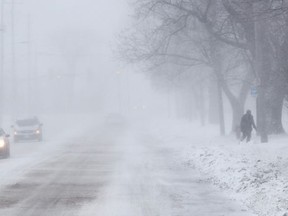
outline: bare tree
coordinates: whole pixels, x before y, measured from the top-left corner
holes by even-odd
[[[221,17],[218,10],[221,5],[212,1],[172,1],[143,0],[138,2],[137,7],[138,22],[141,23],[141,28],[137,29],[136,33],[127,35],[122,42],[120,50],[122,50],[122,57],[131,62],[147,61],[158,66],[168,62],[190,67],[201,64],[205,65],[211,68],[219,86],[219,100],[221,100],[221,93],[223,90],[230,102],[234,112],[233,117],[233,128],[237,125],[244,110],[244,105],[250,85],[249,84],[251,77],[249,73],[243,76],[236,75],[236,79],[241,80],[240,94],[236,97],[232,92],[228,83],[231,82],[231,75],[230,71],[234,71],[239,61],[243,63],[243,56],[237,54],[236,49],[220,49],[218,48],[230,46],[243,49],[247,48],[243,40],[235,37],[239,34],[234,32],[229,20],[229,26],[226,20]],[[233,60],[234,66],[231,66],[231,59],[224,59],[221,53],[226,51],[236,53],[238,56]],[[220,31],[220,23],[225,27],[222,34]],[[229,60],[230,65],[226,65],[222,62]],[[208,20],[212,13],[215,19]],[[224,114],[220,112],[220,117]],[[226,12],[227,17],[230,14]],[[222,7],[221,11],[226,8]]]

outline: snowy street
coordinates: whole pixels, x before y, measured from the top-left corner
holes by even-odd
[[[84,216],[96,215],[107,216],[142,216],[179,215],[183,216],[194,215],[215,215],[244,216],[253,215],[244,211],[238,204],[231,201],[207,182],[203,180],[197,172],[190,167],[180,163],[178,152],[156,139],[153,135],[137,133],[132,134],[127,131],[119,131],[106,128],[92,136],[83,135],[64,143],[59,143],[52,148],[53,142],[35,143],[18,143],[13,145],[14,152],[11,160],[0,160],[0,168],[6,172],[1,173],[1,190],[0,215],[11,216],[67,215]],[[30,145],[35,150],[28,153],[27,149]]]
[[[288,216],[288,0],[265,0],[260,1],[234,0],[52,0],[0,0],[0,216]]]

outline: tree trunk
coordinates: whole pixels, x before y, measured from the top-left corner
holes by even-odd
[[[238,127],[239,128],[240,128],[240,124],[241,118],[244,112],[244,104],[242,104],[238,102],[232,102],[231,105],[233,113],[233,117],[232,124],[233,130],[236,131]]]
[[[218,106],[220,125],[220,133],[223,137],[225,134],[225,125],[224,112],[223,101],[222,88],[220,83],[218,83],[218,104],[219,108]]]
[[[212,78],[210,78],[209,83],[209,123],[212,124],[219,124],[220,119],[219,118],[219,105],[220,107],[219,100],[219,92],[217,88],[218,88],[219,84],[215,76],[212,76],[215,74],[211,74]]]
[[[198,89],[195,89],[194,93],[195,95],[195,101],[197,102],[196,105],[197,111],[199,114],[200,119],[199,119],[202,126],[206,125],[205,124],[205,119],[206,115],[205,108],[205,101],[204,92],[204,88],[202,83],[200,83],[200,85]]]
[[[266,23],[265,18],[259,15],[255,22],[255,50],[256,48],[255,57],[255,65],[256,71],[259,81],[259,94],[257,98],[257,111],[258,115],[257,116],[258,128],[260,135],[262,143],[268,143],[267,124],[266,126],[267,120],[266,116],[267,112],[266,107],[268,101],[266,99],[266,93],[268,85],[269,77],[271,70],[271,60],[269,55],[270,53],[268,38],[266,28]],[[268,1],[261,1],[256,3],[255,10],[257,14],[266,10],[265,9],[269,8]]]
[[[271,110],[272,119],[271,126],[269,128],[269,133],[272,134],[281,134],[285,132],[282,123],[282,113],[283,103],[284,99],[281,100],[283,101],[279,101],[279,102],[275,108]]]
[[[211,53],[211,57],[213,68],[213,70],[217,78],[217,82],[220,87],[221,91],[221,98],[220,95],[219,90],[218,88],[218,92],[219,114],[219,119],[221,135],[224,130],[223,128],[225,128],[224,121],[224,113],[223,108],[222,89],[223,91],[227,97],[231,105],[233,112],[232,128],[232,132],[236,132],[239,128],[241,118],[244,112],[244,106],[250,87],[251,86],[247,84],[249,83],[244,82],[240,91],[239,97],[236,97],[232,92],[225,80],[223,76],[222,69],[222,64],[221,53],[217,51],[219,51],[219,44],[212,40],[210,41]],[[249,80],[251,76],[249,72],[245,78],[245,80]]]
[[[271,95],[269,95],[268,103],[267,104],[269,105],[268,110],[267,117],[268,129],[268,133],[271,134],[279,134],[284,133],[284,129],[282,123],[282,112],[285,95],[284,89],[283,86],[280,86],[280,88],[274,89]]]

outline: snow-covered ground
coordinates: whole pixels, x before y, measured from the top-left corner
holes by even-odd
[[[236,201],[231,200],[228,196],[203,179],[200,173],[196,169],[189,166],[183,162],[183,147],[182,143],[176,142],[181,145],[176,146],[168,138],[166,131],[151,130],[144,126],[141,127],[137,126],[134,130],[130,130],[122,137],[115,150],[121,156],[118,162],[113,175],[109,182],[96,201],[83,207],[79,216],[90,216],[94,215],[109,216],[174,216],[178,215],[185,216],[195,215],[208,216],[250,216],[254,215]],[[160,133],[164,137],[159,137]],[[170,134],[174,139],[174,135]]]
[[[51,136],[41,143],[34,142],[11,144],[12,159],[0,160],[1,177],[0,186],[0,192],[3,192],[0,201],[0,212],[13,216],[24,210],[26,216],[39,215],[39,212],[44,211],[43,215],[64,215],[87,216],[97,215],[106,216],[188,216],[192,215],[211,216],[265,216],[282,216],[286,211],[288,185],[285,181],[288,174],[286,167],[288,159],[285,154],[288,149],[285,144],[286,137],[272,137],[270,144],[260,144],[256,142],[239,144],[233,137],[222,138],[218,136],[218,130],[214,128],[205,128],[179,121],[161,123],[139,124],[128,130],[117,127],[109,127],[92,117],[79,116],[77,117],[54,120],[50,118],[45,123],[46,127],[59,120],[58,130],[64,128],[56,137]],[[20,193],[22,189],[25,193],[25,197]],[[33,185],[33,191],[29,191]]]
[[[178,121],[179,122],[167,122],[166,126],[154,123],[151,132],[156,135],[169,146],[179,149],[182,153],[181,159],[183,164],[198,170],[203,174],[207,181],[212,183],[233,199],[242,202],[244,206],[253,211],[256,215],[265,216],[283,216],[288,210],[288,149],[288,136],[284,135],[270,137],[269,143],[265,144],[260,143],[255,134],[253,140],[249,143],[239,143],[233,136],[223,137],[218,136],[218,128],[209,127],[204,128],[200,126]]]

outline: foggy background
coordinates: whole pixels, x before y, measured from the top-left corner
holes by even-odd
[[[283,133],[287,121],[282,119],[282,106],[285,101],[286,83],[285,66],[280,64],[281,58],[277,48],[283,41],[284,30],[268,36],[273,42],[269,48],[274,51],[271,56],[271,71],[278,71],[283,79],[271,77],[268,89],[263,90],[261,84],[264,74],[257,71],[267,67],[261,65],[253,53],[257,42],[253,31],[241,26],[241,20],[235,23],[223,22],[224,17],[230,18],[230,11],[225,10],[225,3],[213,3],[210,10],[210,1],[187,3],[175,2],[171,5],[162,2],[145,0],[141,1],[91,1],[62,0],[58,1],[30,0],[3,0],[1,6],[2,10],[1,47],[1,116],[16,118],[22,116],[76,113],[92,113],[103,117],[110,113],[120,113],[129,118],[155,119],[153,118],[171,119],[175,118],[198,122],[203,126],[207,124],[219,125],[220,134],[230,134],[239,124],[241,116],[246,109],[250,109],[261,126],[261,119],[266,119],[269,123],[262,135],[269,133]],[[285,8],[277,1],[273,1],[272,9],[284,9],[275,18],[266,22],[270,29],[276,28],[286,17]],[[204,9],[206,4],[211,27],[205,26],[204,22],[188,14],[181,7],[201,13]],[[239,47],[224,42],[233,40],[233,36],[240,43]],[[258,98],[260,103],[276,105],[268,107],[262,105],[256,106]],[[222,38],[212,36],[223,30]],[[241,43],[247,43],[247,48],[241,49]],[[258,21],[248,16],[250,23]],[[267,91],[266,100],[261,96]],[[149,9],[153,2],[158,4]],[[278,83],[279,89],[273,89]],[[222,23],[224,29],[219,29]],[[241,2],[244,6],[249,3]],[[235,6],[233,0],[230,5]],[[274,94],[280,97],[275,99]],[[266,118],[263,113],[268,113]],[[179,10],[173,10],[180,6]],[[239,10],[245,10],[239,6]]]
[[[197,215],[220,215],[263,216],[272,215],[287,216],[288,149],[286,132],[288,128],[288,0],[66,0],[0,0],[0,130],[0,165],[0,215],[11,216],[54,216],[61,215],[142,216]],[[245,125],[243,115],[248,109],[252,111],[252,116],[247,112]]]
[[[4,115],[16,117],[49,114],[86,113],[103,114],[113,112],[130,113],[134,110],[136,114],[143,115],[150,108],[157,105],[159,99],[155,99],[156,104],[152,105],[153,97],[149,82],[139,71],[124,66],[115,56],[114,52],[118,35],[125,27],[129,23],[131,11],[127,1],[92,1],[60,0],[54,1],[36,0],[22,1],[3,1],[3,28],[1,32],[3,56],[3,81],[2,85],[3,97],[2,111]]]

